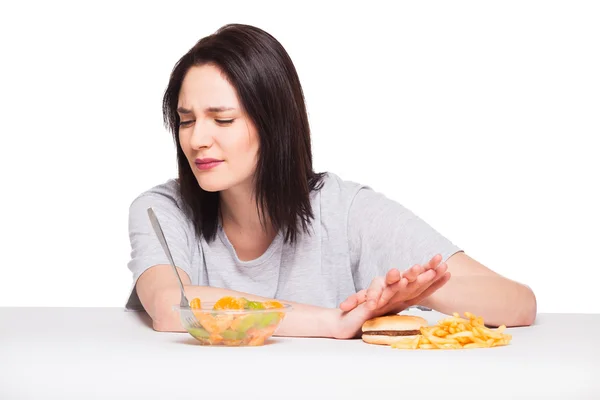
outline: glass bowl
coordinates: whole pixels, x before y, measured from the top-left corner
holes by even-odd
[[[262,346],[276,331],[285,317],[286,313],[292,310],[291,304],[284,304],[283,308],[227,310],[213,310],[214,303],[203,303],[201,308],[182,307],[178,305],[172,307],[179,312],[181,322],[186,331],[203,345],[214,346]]]

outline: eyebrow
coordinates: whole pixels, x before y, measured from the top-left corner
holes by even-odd
[[[211,113],[215,113],[233,110],[235,110],[235,108],[231,107],[220,106],[216,107],[209,107],[205,109],[205,112]],[[182,107],[177,107],[177,112],[184,115],[188,114],[192,114],[192,110]]]

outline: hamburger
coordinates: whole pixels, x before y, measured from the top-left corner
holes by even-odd
[[[419,316],[405,315],[390,315],[373,318],[365,322],[362,327],[362,340],[367,343],[381,345],[390,345],[404,338],[413,338],[421,334],[420,328],[428,325],[427,320]]]

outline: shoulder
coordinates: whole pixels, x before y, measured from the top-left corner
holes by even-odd
[[[185,205],[180,194],[179,185],[177,179],[171,179],[144,190],[135,197],[131,202],[129,208],[130,216],[141,215],[145,218],[147,217],[147,210],[150,206],[156,211],[162,213],[167,213],[180,219],[187,219],[187,213],[185,213]]]
[[[361,183],[345,179],[335,173],[327,172],[323,175],[321,188],[313,194],[313,203],[319,211],[321,223],[327,226],[337,225],[346,226],[353,209],[356,207],[356,202],[360,192],[371,191],[369,187]]]
[[[373,206],[393,204],[399,207],[398,203],[390,199],[384,194],[374,190],[371,186],[362,183],[344,179],[335,173],[328,172],[324,175],[322,188],[320,191],[320,202],[322,208],[336,208],[338,212],[343,210],[347,213],[356,208],[361,208],[367,205]]]
[[[350,180],[346,180],[334,173],[330,172],[327,172],[323,175],[322,186],[319,191],[321,204],[339,206],[343,204],[350,205],[356,195],[363,189],[369,189],[368,186]]]
[[[169,179],[169,180],[146,189],[141,192],[134,198],[130,204],[132,206],[138,203],[148,201],[155,201],[160,203],[167,204],[181,208],[183,204],[180,194],[178,181],[175,179]]]
[[[351,227],[355,228],[365,225],[371,226],[374,221],[385,223],[402,223],[415,218],[414,214],[401,203],[374,189],[369,185],[345,179],[333,173],[328,172],[324,177],[323,184],[320,194],[320,202],[321,214],[326,219],[334,219],[339,222],[341,218]]]

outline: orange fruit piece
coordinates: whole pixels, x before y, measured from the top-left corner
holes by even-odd
[[[263,336],[255,336],[249,341],[248,345],[251,346],[259,346],[264,345],[265,339],[265,337]]]
[[[212,345],[218,345],[223,343],[223,338],[221,335],[214,333],[210,335],[209,340]]]
[[[281,308],[283,308],[283,304],[277,301],[267,301],[263,302],[263,304],[266,309]]]
[[[202,326],[205,330],[212,334],[223,332],[223,331],[228,329],[233,321],[233,315],[220,315],[212,316],[209,312],[205,313],[195,312],[196,317]]]
[[[245,303],[244,299],[229,296],[225,296],[218,300],[213,307],[214,310],[240,310],[244,309],[244,305]]]
[[[199,298],[195,298],[190,301],[190,307],[193,309],[200,309],[201,307],[201,302]]]

